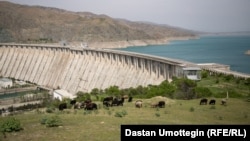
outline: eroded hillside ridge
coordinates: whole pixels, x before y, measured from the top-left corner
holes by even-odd
[[[195,33],[191,31],[184,29],[169,26],[143,22],[136,22],[120,19],[115,19],[105,15],[98,15],[87,12],[73,12],[55,8],[35,6],[20,5],[4,1],[0,1],[0,42],[8,42],[31,43],[56,43],[64,41],[69,42],[85,42],[89,43],[112,42],[121,42],[119,41],[128,42],[125,44],[130,44],[130,42],[142,42],[142,44],[165,42],[165,39],[170,38],[194,37]]]

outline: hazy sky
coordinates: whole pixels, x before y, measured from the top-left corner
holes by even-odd
[[[95,14],[104,14],[114,18],[121,18],[133,21],[145,21],[168,25],[175,26],[198,31],[215,32],[223,32],[246,31],[250,31],[250,0],[7,0],[16,3],[28,5],[36,5],[59,8],[71,11],[80,12],[91,12]]]

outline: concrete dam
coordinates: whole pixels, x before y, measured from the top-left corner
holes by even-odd
[[[114,50],[104,49],[76,48],[61,46],[40,45],[20,44],[0,44],[0,76],[12,78],[29,82],[45,87],[53,89],[64,89],[73,94],[79,91],[90,92],[93,88],[104,89],[113,86],[117,86],[120,88],[125,88],[141,86],[146,86],[150,84],[157,85],[166,80],[171,80],[173,76],[179,77],[183,76],[182,70],[183,66],[196,66],[194,64],[187,62],[141,54],[127,52]]]

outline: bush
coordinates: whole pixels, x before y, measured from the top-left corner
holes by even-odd
[[[155,113],[156,118],[157,117],[160,117],[160,113]]]
[[[234,76],[230,74],[231,75],[225,75],[224,78],[226,82],[227,80],[227,82],[233,79],[234,77]]]
[[[212,92],[210,91],[211,90],[206,87],[196,87],[195,90],[196,98],[207,97],[211,97],[212,96]]]
[[[202,79],[203,78],[207,78],[208,76],[208,72],[206,71],[202,71],[201,74]]]
[[[195,109],[192,107],[189,109],[190,112],[194,112]]]
[[[54,111],[54,109],[50,107],[48,107],[47,109],[46,107],[46,112],[49,113],[53,113]]]
[[[217,78],[215,82],[217,84],[220,82],[218,78]]]
[[[120,112],[116,112],[114,116],[117,117],[123,117],[124,115]]]
[[[62,123],[61,119],[57,116],[52,116],[50,117],[45,117],[40,120],[40,123],[46,126],[47,127],[56,127],[62,125]]]
[[[125,110],[121,110],[123,111],[117,112],[115,113],[115,117],[125,117],[123,116],[127,115],[127,111]]]
[[[8,132],[19,131],[23,129],[21,126],[21,124],[19,120],[13,117],[9,117],[11,118],[8,118],[0,123],[0,128],[1,132]]]

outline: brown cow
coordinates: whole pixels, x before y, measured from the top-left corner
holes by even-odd
[[[135,103],[135,107],[138,108],[142,108],[142,100],[137,100]]]

